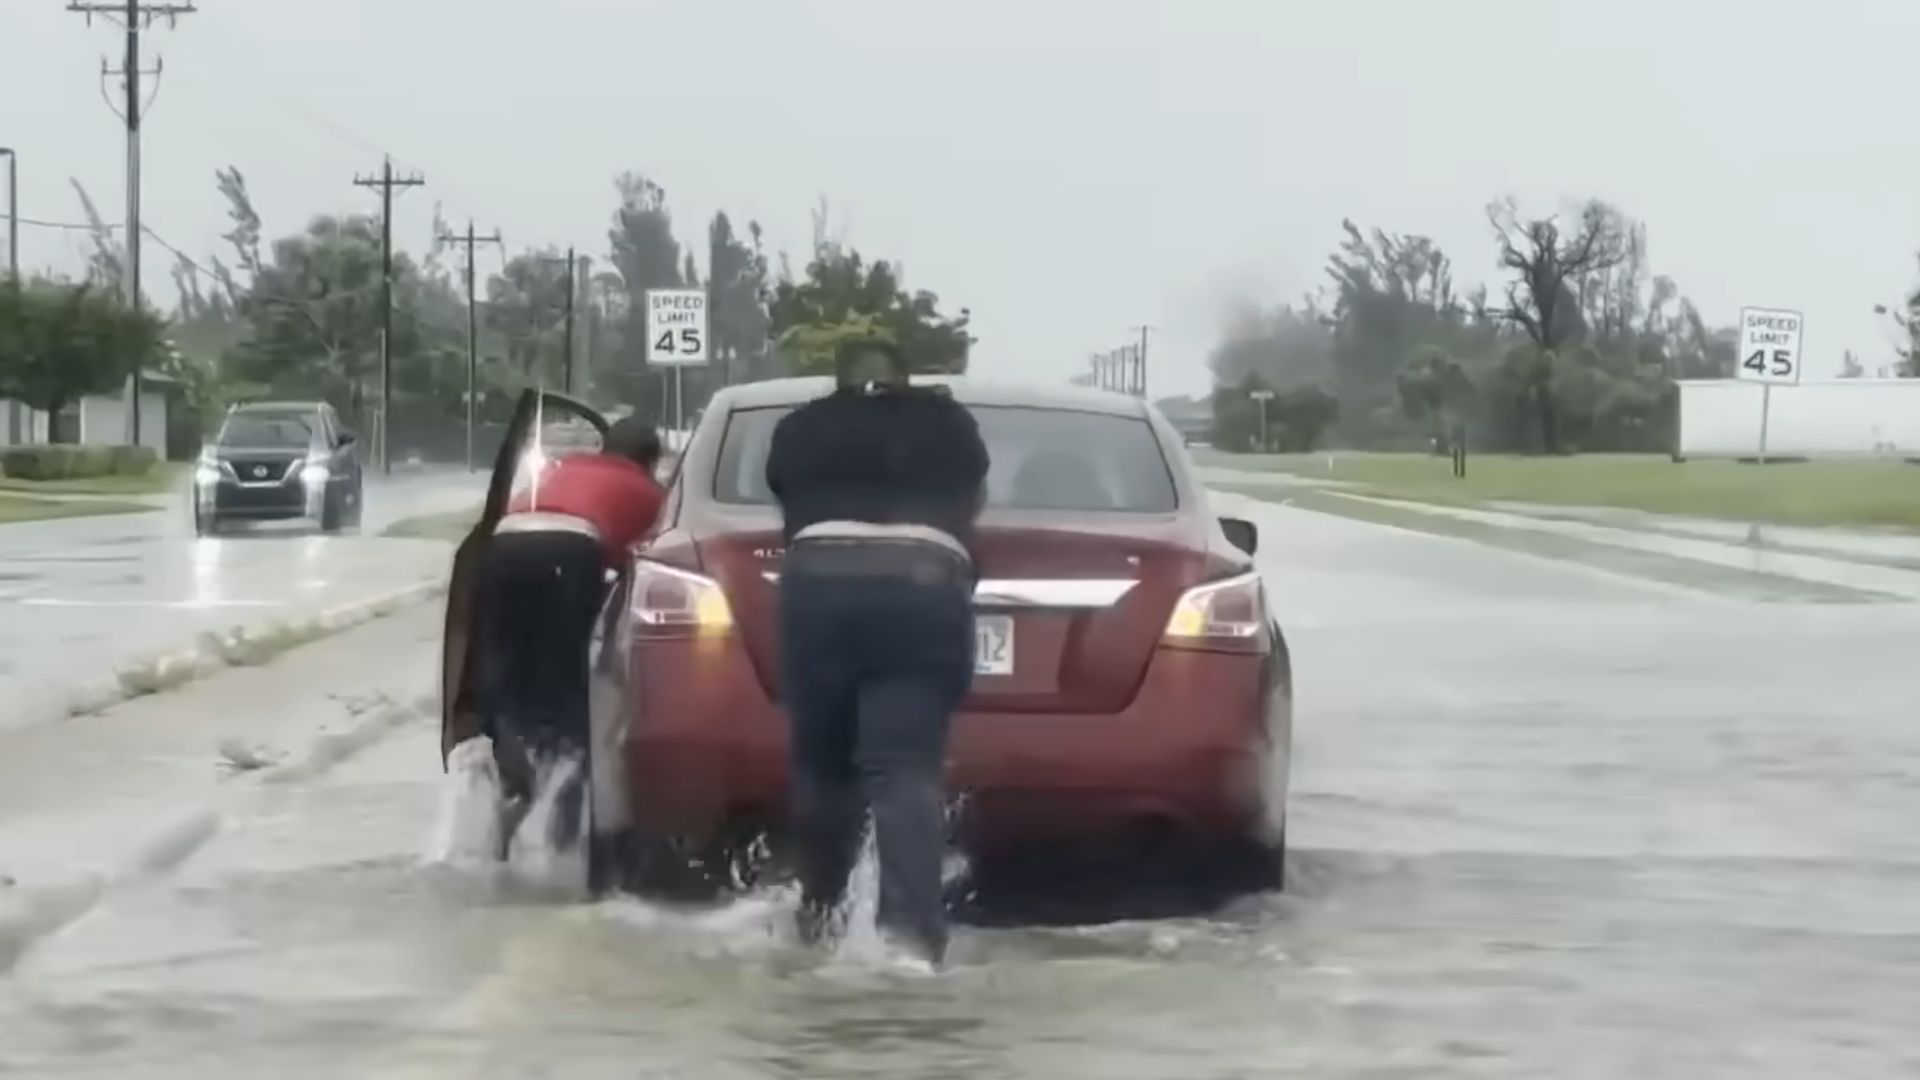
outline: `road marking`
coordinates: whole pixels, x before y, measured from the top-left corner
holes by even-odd
[[[18,601],[23,605],[76,608],[143,608],[198,609],[230,607],[281,607],[283,602],[263,600],[205,600],[201,599],[175,600],[102,599],[98,600],[52,597],[31,597]]]

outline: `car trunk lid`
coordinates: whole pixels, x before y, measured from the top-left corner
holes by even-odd
[[[997,712],[1114,712],[1131,702],[1180,593],[1205,575],[1205,560],[1175,517],[1100,521],[1097,514],[1066,521],[1029,514],[995,513],[984,521],[974,543],[980,579],[975,595],[979,636],[990,645],[1011,645],[1010,661],[994,674],[977,674],[968,707]],[[723,586],[759,682],[772,698],[780,697],[778,611],[779,570],[785,547],[775,519],[769,516],[756,527],[745,521],[700,542],[702,568]]]

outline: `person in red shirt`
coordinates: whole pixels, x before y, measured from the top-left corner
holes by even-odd
[[[524,490],[510,501],[483,554],[475,587],[475,698],[482,732],[491,738],[503,795],[503,838],[509,839],[545,779],[564,766],[573,767],[562,805],[571,807],[584,790],[584,761],[588,738],[590,645],[594,624],[604,601],[610,569],[617,568],[654,525],[665,495],[652,475],[661,455],[661,441],[651,425],[630,417],[611,426],[601,452],[570,455],[541,465]],[[571,846],[579,814],[555,813],[556,846]]]

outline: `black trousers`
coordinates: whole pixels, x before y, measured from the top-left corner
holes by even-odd
[[[932,544],[884,541],[810,541],[794,544],[783,563],[781,592],[782,678],[791,724],[791,769],[804,901],[811,904],[840,904],[862,838],[863,810],[872,809],[880,861],[880,929],[922,948],[937,961],[945,952],[947,933],[941,878],[945,852],[943,772],[950,718],[971,683],[973,663],[972,570],[964,560]]]
[[[583,763],[588,742],[590,643],[605,589],[603,555],[598,541],[584,535],[562,531],[499,534],[491,538],[479,570],[475,609],[476,666],[474,688],[484,732],[492,739],[506,800],[525,805],[541,772],[565,759]]]

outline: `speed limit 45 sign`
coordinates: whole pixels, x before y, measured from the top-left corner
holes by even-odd
[[[1796,383],[1800,380],[1803,319],[1798,311],[1764,308],[1743,308],[1741,313],[1739,358],[1736,377],[1743,380],[1771,383]]]
[[[647,308],[646,329],[648,362],[653,365],[669,366],[705,364],[708,359],[707,293],[697,289],[651,290],[646,293]]]

